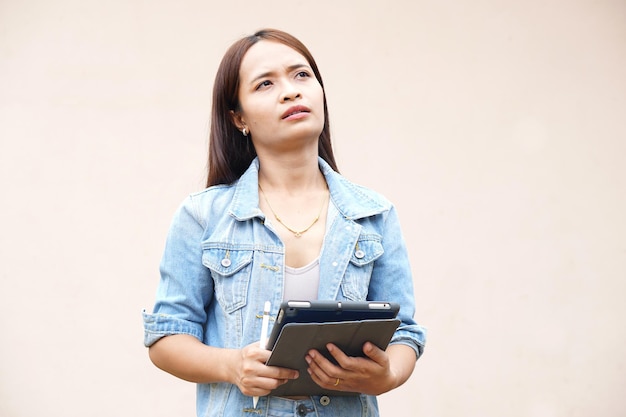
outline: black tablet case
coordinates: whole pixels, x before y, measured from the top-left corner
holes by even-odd
[[[370,320],[389,319],[396,318],[400,308],[399,304],[391,302],[377,301],[348,301],[326,300],[305,301],[289,300],[281,304],[277,318],[267,342],[267,349],[272,350],[275,343],[282,330],[282,327],[290,323],[317,323]]]
[[[299,370],[299,379],[292,380],[272,391],[270,395],[279,396],[324,395],[356,395],[354,393],[324,389],[317,385],[311,378],[307,371],[308,365],[304,357],[310,349],[315,349],[334,362],[334,360],[325,347],[329,343],[333,343],[349,356],[364,356],[362,349],[363,344],[368,341],[382,349],[386,349],[395,331],[401,322],[397,319],[379,319],[375,320],[349,321],[324,323],[290,323],[284,326],[266,364]]]

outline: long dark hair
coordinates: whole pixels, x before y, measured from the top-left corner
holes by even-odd
[[[230,115],[230,111],[237,111],[240,107],[238,99],[239,79],[239,70],[244,56],[251,46],[262,40],[278,42],[290,47],[306,58],[323,90],[323,82],[316,63],[313,57],[306,47],[297,39],[288,33],[273,29],[263,29],[250,36],[241,39],[233,44],[226,52],[217,71],[213,91],[212,113],[209,142],[207,187],[219,184],[229,184],[237,180],[248,167],[256,156],[256,152],[250,139],[244,137],[234,124]],[[318,153],[334,170],[338,171],[332,147],[326,96],[324,91],[324,126],[318,141]]]

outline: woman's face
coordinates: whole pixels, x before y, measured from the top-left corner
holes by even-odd
[[[239,74],[240,80],[238,96],[240,105],[239,111],[233,113],[233,120],[239,129],[246,127],[249,132],[258,154],[265,149],[282,150],[298,149],[308,144],[317,150],[317,142],[324,126],[324,95],[323,90],[306,58],[290,47],[281,43],[263,40],[253,45],[247,52],[242,61]]]

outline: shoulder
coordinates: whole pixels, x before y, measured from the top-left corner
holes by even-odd
[[[238,220],[245,220],[259,215],[258,204],[257,180],[258,176],[258,163],[256,158],[250,166],[239,179],[230,184],[221,184],[212,186],[190,195],[186,204],[194,210],[199,219],[206,218],[212,218],[231,217]]]
[[[187,200],[197,207],[205,207],[221,203],[219,202],[227,202],[231,200],[235,189],[236,183],[229,185],[215,185],[189,195]]]
[[[338,209],[345,217],[354,219],[376,215],[385,213],[393,209],[393,204],[384,196],[380,193],[372,189],[355,183],[328,167],[321,167],[328,184],[332,200]]]
[[[216,215],[222,215],[228,210],[234,191],[234,184],[232,185],[218,185],[212,186],[200,191],[189,194],[182,202],[179,208],[179,212],[187,213],[195,219],[199,223],[204,224],[208,218],[216,218]]]
[[[216,200],[227,198],[233,194],[236,182],[229,185],[221,184],[212,186],[200,191],[190,194],[188,200],[193,201],[198,204],[212,204]]]
[[[351,191],[355,193],[361,198],[365,199],[373,203],[383,206],[387,207],[392,205],[391,201],[386,198],[383,194],[371,188],[361,185],[350,180],[340,175],[341,180],[345,183],[347,188],[350,188]]]

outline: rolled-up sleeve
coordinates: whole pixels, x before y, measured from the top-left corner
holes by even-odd
[[[143,312],[144,336],[144,346],[150,346],[162,337],[175,334],[189,334],[202,341],[207,318],[206,313],[206,306],[211,302],[213,295],[213,283],[209,270],[202,263],[202,247],[201,243],[205,230],[203,223],[195,211],[193,198],[190,197],[180,206],[172,220],[160,266],[160,279],[153,313]]]
[[[391,340],[390,344],[405,344],[414,349],[417,359],[423,354],[426,341],[426,329],[414,320],[415,304],[413,282],[409,259],[396,210],[392,205],[390,210],[384,213],[385,219],[382,232],[384,253],[375,263],[370,283],[368,298],[382,300],[391,300],[400,304],[400,311],[398,317],[401,323]]]
[[[202,326],[188,321],[171,316],[162,314],[151,314],[144,311],[143,313],[144,335],[144,344],[147,348],[163,337],[175,334],[187,334],[196,337],[197,339],[202,340]]]

